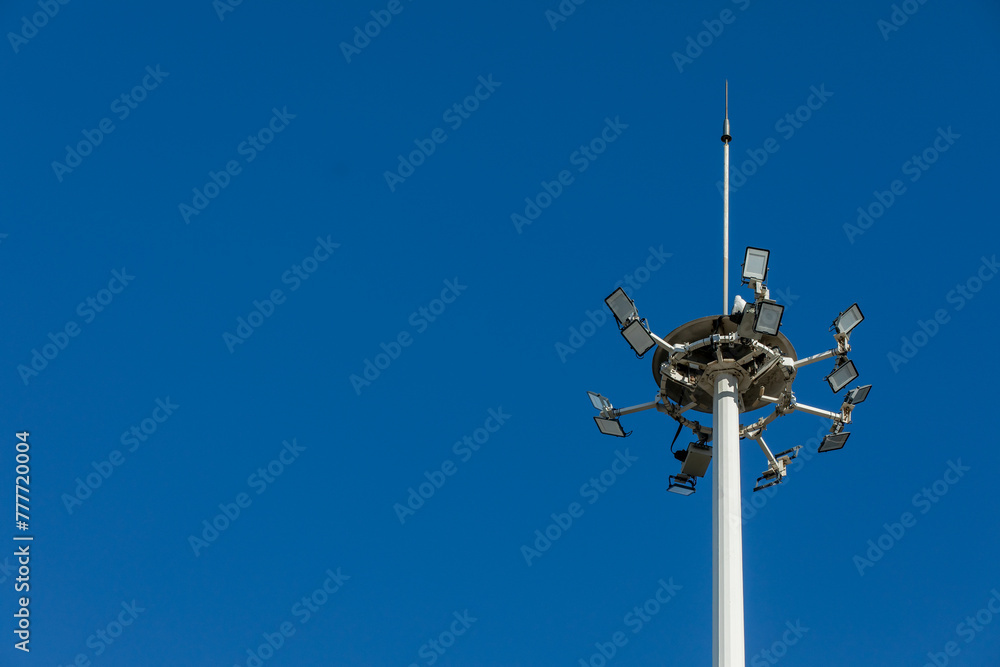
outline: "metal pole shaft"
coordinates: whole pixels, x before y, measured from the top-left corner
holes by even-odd
[[[714,376],[713,413],[713,435],[715,442],[713,469],[713,667],[745,667],[741,497],[740,493],[739,410],[736,377],[724,372]]]
[[[729,142],[724,142],[724,171],[723,208],[724,236],[723,241],[724,245],[723,262],[724,260],[723,279],[723,297],[724,301],[722,314],[725,315],[729,313],[728,288],[729,239]]]

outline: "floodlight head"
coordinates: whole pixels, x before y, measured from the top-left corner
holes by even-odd
[[[772,301],[761,301],[757,303],[755,310],[755,317],[753,327],[754,331],[760,334],[773,335],[777,335],[783,313],[784,307]]]
[[[640,319],[632,319],[628,324],[621,329],[621,334],[640,358],[651,348],[656,345],[650,334]]]
[[[847,360],[841,363],[825,378],[833,392],[837,393],[856,379],[859,375],[852,361]]]
[[[752,281],[763,282],[766,277],[769,254],[769,250],[753,247],[747,247],[742,270],[742,277],[744,281],[748,282]]]
[[[849,391],[845,398],[845,403],[853,405],[859,404],[865,401],[872,385],[866,385],[857,387]]]
[[[668,482],[668,491],[679,495],[688,496],[695,493],[695,479],[683,474],[674,476],[670,476]]]
[[[863,321],[864,317],[857,303],[855,303],[847,310],[839,314],[832,324],[838,334],[847,334]]]
[[[842,432],[834,434],[832,433],[825,435],[817,451],[820,452],[824,452],[842,449],[851,433],[849,432]]]
[[[620,328],[628,319],[638,318],[637,310],[634,303],[622,288],[618,288],[604,300],[616,319]]]
[[[620,437],[625,437],[627,436],[617,418],[613,418],[593,417],[600,431],[605,434]]]
[[[588,395],[595,409],[603,412],[606,410],[610,411],[612,409],[612,405],[609,399],[598,393],[587,391]]]

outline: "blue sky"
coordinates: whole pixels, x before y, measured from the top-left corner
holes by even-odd
[[[1,295],[5,323],[2,482],[12,505],[18,439],[27,430],[30,458],[30,530],[10,526],[0,563],[6,665],[707,665],[711,661],[711,478],[688,498],[664,492],[679,465],[668,450],[676,425],[652,412],[624,417],[627,439],[605,437],[596,430],[586,390],[600,391],[620,407],[653,399],[650,356],[638,361],[617,332],[603,302],[620,281],[657,333],[720,310],[723,81],[729,80],[732,125],[731,274],[749,244],[771,250],[769,288],[785,308],[782,330],[802,356],[828,349],[828,323],[857,300],[867,319],[853,334],[851,358],[873,388],[842,451],[812,454],[822,420],[798,413],[767,431],[774,451],[803,444],[805,454],[774,494],[750,491],[766,463],[754,442],[743,442],[743,474],[747,665],[992,665],[1000,655],[997,465],[991,333],[997,326],[994,114],[1000,13],[995,3],[521,2],[476,6],[411,0],[291,5],[201,0],[161,4],[9,1],[0,10],[6,90],[0,256],[6,269]],[[30,657],[14,647],[16,546],[12,537],[30,533]],[[834,410],[829,361],[802,369],[794,387],[800,401]]]

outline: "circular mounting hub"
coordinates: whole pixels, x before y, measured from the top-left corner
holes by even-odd
[[[715,368],[733,367],[732,362],[744,360],[741,366],[744,370],[739,381],[741,412],[748,412],[766,406],[767,402],[761,400],[761,395],[778,396],[788,380],[785,368],[781,363],[775,363],[761,373],[761,368],[766,368],[767,353],[741,336],[735,344],[726,342],[701,347],[681,354],[675,361],[674,368],[687,377],[687,383],[670,374],[664,375],[661,367],[670,361],[671,353],[661,347],[657,348],[653,357],[652,369],[654,380],[670,400],[682,406],[695,402],[693,410],[711,414],[713,410],[712,392],[708,377]],[[663,338],[671,345],[682,345],[697,342],[717,334],[724,335],[736,333],[739,325],[729,316],[707,316],[682,325]],[[797,360],[794,348],[788,339],[779,332],[776,336],[761,335],[758,342],[769,348],[777,349],[781,356]],[[724,361],[720,364],[717,347]]]

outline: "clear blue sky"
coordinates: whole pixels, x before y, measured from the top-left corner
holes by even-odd
[[[621,407],[653,399],[649,357],[637,361],[607,316],[603,299],[623,280],[655,332],[720,311],[723,85],[729,79],[733,170],[730,271],[736,276],[745,245],[770,248],[771,293],[786,305],[782,328],[802,357],[830,347],[829,322],[856,300],[867,318],[852,336],[852,357],[872,392],[843,451],[804,458],[772,496],[750,493],[766,462],[754,442],[742,446],[747,664],[852,665],[996,664],[1000,653],[998,522],[994,330],[1000,322],[995,198],[1000,12],[994,2],[946,3],[584,2],[435,3],[416,0],[293,4],[199,0],[165,4],[18,0],[0,8],[3,141],[0,257],[4,265],[0,494],[11,517],[0,559],[1,664],[120,665],[710,665],[711,656],[711,479],[688,499],[666,492],[675,422],[655,412],[627,416],[625,441],[599,434],[585,391],[600,391]],[[30,432],[30,657],[14,648],[14,457],[17,431]],[[771,448],[809,447],[822,421],[796,413],[767,431]],[[834,410],[825,362],[802,370],[795,386],[799,401]],[[533,557],[523,550],[547,531],[558,538]]]

